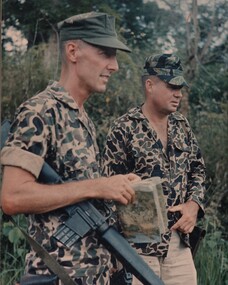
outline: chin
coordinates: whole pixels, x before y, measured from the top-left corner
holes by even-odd
[[[94,91],[94,92],[99,93],[104,93],[106,90],[107,89],[106,86],[102,86],[104,87],[96,88]]]
[[[178,108],[178,107],[175,106],[175,107],[170,108],[170,112],[176,112]]]
[[[174,112],[176,112],[176,109],[168,109],[170,110],[166,110],[165,114],[168,115],[169,115]]]

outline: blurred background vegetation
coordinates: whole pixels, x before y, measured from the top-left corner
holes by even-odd
[[[56,23],[61,20],[76,14],[91,11],[107,12],[115,16],[118,34],[133,49],[131,54],[119,52],[118,57],[120,68],[119,72],[112,76],[107,92],[103,94],[94,94],[86,104],[86,108],[97,127],[98,142],[101,150],[110,124],[117,117],[125,112],[130,107],[140,104],[143,100],[140,78],[143,71],[143,65],[145,57],[154,53],[167,52],[174,52],[181,57],[185,70],[185,74],[190,84],[190,90],[185,90],[180,111],[187,116],[198,139],[206,162],[207,172],[206,212],[205,219],[200,223],[207,229],[207,235],[201,244],[195,260],[198,276],[198,285],[228,285],[228,257],[228,222],[227,218],[228,212],[227,168],[228,138],[227,125],[228,57],[227,50],[228,21],[227,14],[228,2],[224,0],[207,1],[193,0],[180,1],[154,0],[149,1],[137,0],[79,0],[75,1],[65,0],[2,0],[2,76],[1,121],[7,118],[12,119],[15,111],[21,102],[44,89],[50,79],[58,80],[59,70]],[[3,219],[1,213],[1,232],[0,275],[1,285],[11,285],[15,283],[23,272],[24,260],[28,245],[18,229],[9,222]],[[22,227],[26,228],[26,219],[21,215],[16,217],[17,221]]]

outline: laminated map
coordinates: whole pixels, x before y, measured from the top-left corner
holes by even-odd
[[[160,178],[156,177],[152,177],[132,184],[133,189],[135,190],[136,196],[135,202],[126,206],[118,203],[117,205],[117,210],[120,222],[122,228],[123,234],[130,242],[140,243],[141,242],[146,242],[159,241],[160,235],[166,231],[168,222],[167,219],[167,211]]]

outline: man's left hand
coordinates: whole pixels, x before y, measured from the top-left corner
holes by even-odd
[[[180,212],[182,216],[181,217],[171,228],[171,230],[178,230],[184,233],[185,234],[191,233],[193,230],[196,223],[199,206],[196,202],[192,201],[191,201],[186,202],[186,203],[171,207],[168,210],[173,213],[178,211]]]

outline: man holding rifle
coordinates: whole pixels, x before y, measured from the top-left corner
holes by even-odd
[[[3,211],[7,214],[12,215],[21,213],[28,214],[29,234],[43,246],[58,262],[67,272],[77,284],[90,285],[108,285],[113,271],[113,266],[110,253],[106,247],[101,244],[94,232],[87,235],[68,248],[53,238],[53,234],[67,218],[67,214],[61,210],[65,207],[89,199],[98,199],[113,200],[126,205],[134,201],[134,191],[131,186],[132,182],[140,179],[136,174],[117,175],[109,178],[100,177],[99,155],[94,126],[84,109],[83,105],[93,92],[104,93],[108,82],[111,75],[119,69],[115,54],[118,49],[129,53],[130,49],[117,38],[114,25],[114,18],[106,14],[92,12],[71,17],[59,23],[58,27],[60,31],[60,51],[62,64],[59,82],[51,82],[44,91],[29,99],[20,106],[11,127],[8,139],[2,151],[1,162],[4,168],[1,199]],[[50,270],[32,248],[26,257],[26,273],[33,275],[51,275]],[[38,180],[44,161],[50,165],[65,183],[56,185],[41,184]],[[108,222],[115,225],[115,215],[111,215]]]

